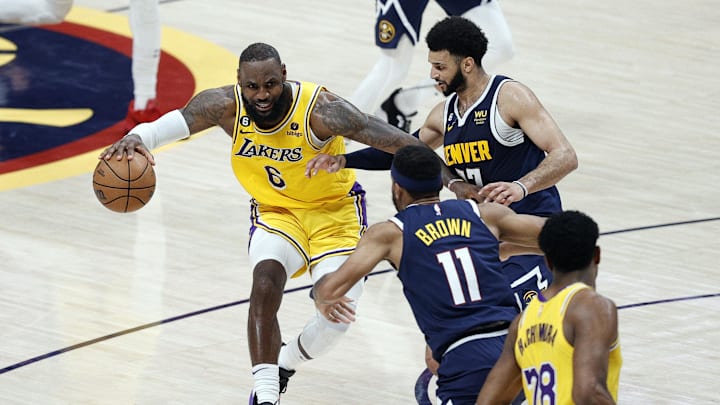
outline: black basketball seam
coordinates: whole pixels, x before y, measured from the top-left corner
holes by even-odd
[[[127,198],[129,199],[131,198],[137,200],[143,204],[143,206],[146,205],[149,200],[147,201],[146,201],[139,197],[134,195]]]
[[[102,161],[104,164],[109,170],[111,172],[119,179],[121,180],[125,180],[114,170],[113,169],[106,160],[102,160]]]
[[[144,176],[148,170],[149,162],[146,158],[145,160],[145,166],[142,170],[141,172],[136,178],[132,179],[132,181],[136,181]],[[129,172],[130,174],[130,171]]]
[[[106,202],[102,202],[103,206],[107,206],[120,199],[124,198],[126,203],[126,207],[124,211],[122,212],[133,212],[127,210],[128,206],[127,202],[131,199],[133,199],[139,201],[144,207],[149,202],[149,198],[147,201],[140,198],[136,196],[130,196],[128,197],[120,196]],[[141,206],[137,209],[142,208]]]
[[[130,185],[131,181],[130,179],[131,167],[131,163],[130,161],[126,159],[128,177],[127,182],[126,192],[125,199],[125,205],[124,212],[128,212],[129,201],[130,197]]]
[[[92,181],[94,185],[98,185],[106,188],[113,189],[119,189],[126,190],[124,189],[137,190],[144,190],[154,188],[157,186],[153,186],[135,187],[126,188],[128,187],[121,187],[104,184],[96,181]]]

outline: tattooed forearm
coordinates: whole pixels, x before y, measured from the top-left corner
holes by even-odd
[[[322,129],[316,127],[312,128],[323,140],[334,135],[341,135],[345,137],[393,154],[398,148],[410,144],[421,144],[418,139],[403,131],[373,116],[362,112],[350,103],[336,95],[324,91],[320,96],[312,113],[318,120]]]
[[[332,133],[342,135],[351,138],[350,134],[357,132],[368,125],[368,121],[367,116],[351,104],[340,98],[334,98],[326,97],[323,99],[319,100],[314,109],[314,113],[319,115],[324,126],[328,128]]]
[[[234,99],[231,94],[228,94],[227,88],[216,88],[203,91],[195,96],[181,111],[188,124],[191,134],[220,124],[221,119],[226,112],[228,108],[234,108]]]
[[[369,122],[368,126],[357,134],[356,140],[363,143],[388,152],[393,153],[398,149],[403,146],[414,144],[420,145],[424,145],[419,139],[374,116],[369,116]]]

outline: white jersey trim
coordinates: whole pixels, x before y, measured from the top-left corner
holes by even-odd
[[[447,349],[443,354],[443,356],[447,355],[450,351],[467,342],[479,339],[483,339],[495,337],[500,336],[507,335],[509,331],[508,329],[503,329],[503,330],[492,332],[473,335],[463,338],[450,345]]]
[[[404,230],[404,225],[402,221],[401,221],[396,217],[392,217],[387,220],[395,224],[401,231]]]
[[[310,122],[311,111],[317,103],[317,99],[322,88],[321,86],[318,86],[314,93],[312,97],[312,101],[308,104],[307,109],[305,113],[307,130],[309,136],[308,140],[311,147],[318,151],[322,149],[326,145],[332,141],[335,137],[335,135],[331,136],[325,140],[321,140],[314,132],[311,127]]]
[[[524,142],[524,132],[519,128],[513,128],[504,121],[497,106],[497,101],[502,85],[507,82],[513,80],[509,79],[505,79],[499,84],[491,102],[490,113],[490,127],[494,138],[501,144],[509,147],[516,146]]]
[[[465,122],[471,115],[470,113],[486,98],[496,75],[492,75],[489,80],[483,92],[479,98],[468,108],[462,116],[459,114],[457,106],[458,102],[458,98],[456,94],[455,101],[452,106],[453,112],[458,118],[458,126],[460,127],[464,126]],[[445,116],[447,120],[447,106],[452,98],[451,96],[446,103],[446,114]],[[495,102],[493,99],[493,106]]]
[[[472,210],[475,212],[478,217],[482,219],[477,203],[476,204],[475,200],[469,199],[464,200],[470,205]]]

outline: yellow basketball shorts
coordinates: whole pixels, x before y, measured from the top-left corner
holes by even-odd
[[[282,237],[294,246],[305,260],[306,265],[292,275],[293,278],[301,275],[310,267],[322,259],[333,256],[349,254],[353,252],[360,238],[368,226],[367,221],[365,192],[359,184],[355,183],[354,187],[343,199],[333,202],[329,202],[308,208],[296,208],[290,209],[258,203],[254,200],[251,201],[251,238],[255,229],[260,228]]]

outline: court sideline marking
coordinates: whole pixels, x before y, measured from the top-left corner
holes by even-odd
[[[37,356],[5,367],[0,370],[0,375],[19,368],[71,351],[97,343],[153,327],[223,309],[248,303],[249,299],[241,300],[219,305],[145,324],[99,337]],[[603,236],[668,227],[702,223],[720,220],[719,216],[710,218],[675,222],[606,232],[599,234]],[[683,297],[656,300],[620,306],[617,309],[624,309],[692,300],[720,297],[720,292],[714,293]],[[284,291],[285,294],[310,289],[313,285],[307,285],[289,289]],[[394,271],[394,269],[387,269],[374,272],[368,276],[374,276]],[[422,373],[417,383],[424,377]],[[416,396],[418,393],[416,385]]]

